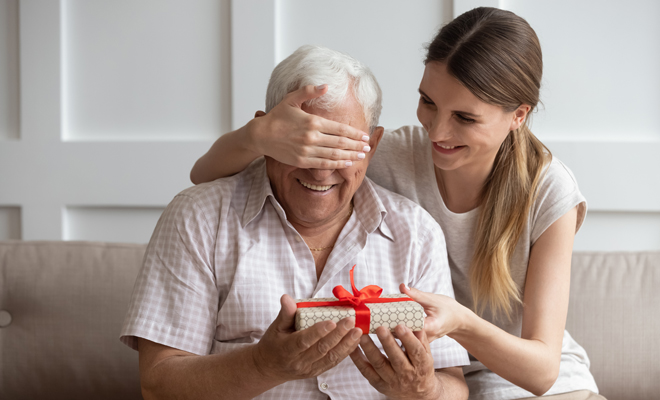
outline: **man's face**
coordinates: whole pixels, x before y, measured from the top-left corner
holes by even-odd
[[[369,161],[382,134],[382,128],[378,127],[371,135],[370,145],[372,149],[362,161],[356,162],[350,167],[335,170],[317,169],[303,169],[281,163],[269,157],[266,157],[268,175],[276,198],[283,207],[289,220],[294,223],[308,227],[323,226],[328,223],[345,220],[350,209],[350,203],[354,194],[363,181]],[[308,113],[320,116],[327,119],[347,124],[368,133],[368,125],[365,119],[363,109],[353,96],[349,96],[343,104],[332,111],[328,111],[303,105],[302,109]]]

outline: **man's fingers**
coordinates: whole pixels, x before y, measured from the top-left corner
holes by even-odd
[[[334,359],[340,357],[341,350],[348,350],[348,347],[358,342],[359,336],[354,337],[349,334],[354,329],[355,323],[355,318],[347,318],[338,322],[333,330],[321,338],[312,346],[303,353],[301,357],[310,363],[316,362],[330,354],[329,358]],[[346,351],[342,358],[349,354],[351,351]],[[345,343],[345,339],[350,343]],[[338,346],[343,343],[343,346]]]
[[[295,315],[297,307],[295,302],[290,296],[285,294],[281,297],[280,301],[281,305],[281,309],[277,317],[272,325],[280,332],[290,332],[294,331],[294,327]]]
[[[412,367],[408,358],[388,329],[381,327],[379,327],[376,332],[378,337],[389,360],[391,367],[397,374],[401,374],[407,371],[411,371]],[[417,341],[415,337],[411,335],[413,339]]]
[[[284,346],[284,351],[288,354],[302,357],[303,353],[307,352],[311,348],[315,347],[320,339],[326,336],[336,328],[336,324],[331,321],[322,321],[304,330],[291,333],[288,341]]]
[[[321,96],[327,92],[328,88],[327,83],[326,84],[316,86],[312,85],[307,85],[302,87],[297,90],[286,95],[285,100],[291,105],[300,108],[304,102]]]
[[[364,335],[360,341],[360,346],[370,364],[382,379],[388,382],[392,382],[395,377],[395,373],[388,359],[383,355],[379,349],[368,335]]]
[[[422,330],[420,331],[413,331],[412,333],[422,344],[428,353],[432,352],[431,351],[430,346],[430,342],[426,333],[426,331]]]
[[[407,354],[406,363],[411,364],[416,369],[428,369],[433,363],[430,353],[426,337],[423,331],[421,331],[419,336],[414,334],[410,329],[402,325],[400,325],[395,328],[395,333],[405,349]],[[392,357],[390,355],[390,359],[396,370],[397,365],[392,361]]]
[[[377,387],[382,384],[383,381],[379,374],[376,372],[363,353],[359,346],[349,355],[357,368],[360,372],[369,382],[372,386]]]
[[[319,373],[321,373],[337,365],[354,351],[358,347],[361,330],[357,328],[353,328],[333,347],[329,349],[323,357],[313,363],[313,370]]]

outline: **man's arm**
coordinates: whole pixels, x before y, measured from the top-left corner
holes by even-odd
[[[450,368],[439,369],[435,371],[435,375],[439,382],[440,392],[437,399],[446,399],[467,400],[469,395],[469,391],[465,380],[462,367],[448,367]]]
[[[139,338],[138,343],[141,387],[145,399],[202,399],[213,398],[250,399],[276,386],[291,380],[317,376],[338,364],[358,346],[361,329],[354,327],[354,318],[348,318],[338,322],[327,321],[321,322],[303,331],[295,332],[293,326],[296,308],[295,301],[285,294],[281,300],[282,307],[278,316],[257,344],[243,347],[231,353],[201,356]]]
[[[140,338],[138,342],[141,386],[143,395],[146,400],[171,398],[181,399],[185,398],[196,399],[202,399],[216,397],[220,393],[232,399],[249,399],[272,388],[281,383],[260,375],[260,371],[256,367],[253,354],[254,346],[244,347],[229,354],[200,356],[159,344]]]

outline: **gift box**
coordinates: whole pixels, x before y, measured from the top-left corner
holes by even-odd
[[[378,327],[383,326],[392,331],[397,325],[404,324],[413,331],[421,331],[424,326],[424,311],[422,306],[404,294],[381,295],[382,289],[375,285],[369,285],[360,290],[356,289],[353,279],[354,266],[350,271],[351,285],[354,293],[349,292],[340,285],[333,289],[334,298],[322,298],[300,299],[296,300],[298,308],[295,317],[295,330],[301,330],[306,329],[319,322],[330,320],[336,322],[348,317],[356,317],[356,322],[355,326],[362,329],[364,334],[374,333]]]

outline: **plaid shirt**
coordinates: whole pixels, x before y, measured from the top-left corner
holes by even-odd
[[[281,295],[286,293],[295,298],[332,297],[332,288],[338,284],[350,289],[349,270],[356,263],[355,282],[358,288],[372,284],[382,287],[384,293],[398,293],[398,284],[403,283],[421,290],[453,296],[444,237],[437,223],[421,207],[402,197],[377,186],[366,178],[354,196],[354,212],[341,232],[318,280],[313,255],[300,235],[287,220],[285,212],[273,196],[264,161],[257,161],[240,174],[187,189],[175,197],[159,220],[146,252],[144,264],[138,276],[121,335],[121,341],[136,350],[138,337],[200,355],[224,353],[258,342],[279,312]],[[288,382],[259,395],[258,399],[381,399],[385,396],[374,390],[348,357],[334,368],[314,378]],[[444,337],[431,343],[435,369],[469,364],[467,352],[451,338]]]

